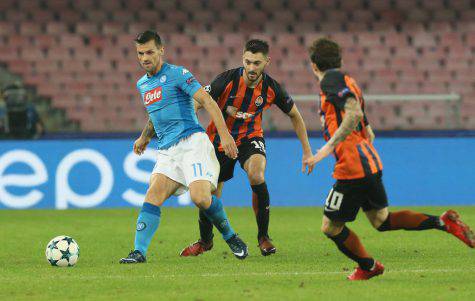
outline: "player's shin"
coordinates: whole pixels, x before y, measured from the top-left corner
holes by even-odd
[[[220,199],[213,195],[211,204],[209,208],[202,211],[219,231],[222,235],[224,240],[227,240],[232,237],[235,233],[230,224],[225,211],[224,210],[222,203]]]
[[[145,256],[148,248],[150,244],[152,238],[154,234],[158,228],[160,222],[161,210],[159,206],[154,205],[150,203],[144,202],[141,210],[137,219],[135,241],[135,249],[141,252]]]
[[[269,208],[270,204],[270,200],[269,193],[265,182],[258,185],[251,185],[253,193],[253,206],[256,217],[256,221],[258,226],[258,239],[262,237],[268,237],[269,217],[270,210]]]
[[[367,253],[364,247],[355,233],[345,226],[341,232],[335,236],[327,236],[334,241],[340,251],[344,254],[349,258],[358,263],[361,269],[368,271],[372,269],[375,263],[374,259]]]
[[[445,230],[445,226],[441,222],[438,216],[429,215],[408,210],[402,210],[404,211],[390,212],[387,218],[378,228],[379,231],[383,231],[398,230],[400,229],[416,231],[432,229]]]
[[[213,224],[209,218],[206,215],[203,209],[199,209],[199,223],[200,237],[201,241],[205,242],[206,243],[212,242],[213,238]]]

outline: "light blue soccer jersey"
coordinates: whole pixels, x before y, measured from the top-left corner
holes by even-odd
[[[204,130],[198,121],[194,108],[192,96],[201,88],[200,84],[186,68],[180,66],[164,63],[160,71],[156,74],[150,77],[146,73],[137,83],[137,87],[142,97],[143,103],[153,123],[158,139],[158,149],[166,149],[177,143],[183,138],[187,137],[196,132],[204,132]]]

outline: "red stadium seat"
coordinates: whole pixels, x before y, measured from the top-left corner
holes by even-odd
[[[45,23],[53,19],[54,19],[54,12],[50,10],[36,9],[32,14],[32,20],[36,22],[43,23]]]
[[[0,46],[0,60],[4,62],[6,61],[10,61],[19,59],[19,54],[16,48],[9,46],[2,46],[4,45]]]
[[[5,14],[6,18],[5,19],[10,22],[20,22],[27,21],[28,19],[28,14],[24,11],[20,11],[12,9],[8,9]]]
[[[8,45],[14,47],[27,48],[31,48],[29,47],[33,46],[33,40],[31,37],[19,35],[13,35],[9,37],[8,41]]]
[[[68,33],[68,28],[66,24],[61,22],[48,22],[46,25],[46,33],[52,35],[62,35]]]
[[[16,33],[15,24],[11,22],[0,21],[0,37],[4,36],[8,36]]]
[[[318,23],[322,22],[323,19],[323,15],[321,11],[315,9],[311,9],[311,10],[300,11],[298,15],[298,18],[299,22],[309,22]]]
[[[125,23],[137,21],[135,15],[130,13],[130,11],[129,11],[121,9],[119,10],[113,11],[112,17],[112,21],[121,23]]]
[[[41,34],[42,32],[42,28],[35,22],[22,22],[20,25],[20,34],[30,36],[37,34]]]
[[[19,2],[16,0],[4,0],[0,2],[0,11],[5,11],[10,8],[14,6],[14,5]],[[31,4],[31,8],[36,8],[37,6],[37,1],[22,1],[20,4],[20,8],[24,9],[29,7]]]
[[[99,32],[99,27],[97,23],[85,22],[79,22],[75,24],[75,30],[76,34],[85,35],[98,34]]]
[[[70,25],[74,25],[76,23],[83,20],[82,15],[80,11],[74,10],[62,10],[60,14],[59,14],[62,21],[63,22]],[[93,20],[96,22],[97,22],[97,20]]]
[[[92,10],[88,10],[84,11],[84,15],[88,21],[100,23],[100,22],[104,22],[108,21],[108,13],[105,11],[96,8]]]
[[[223,46],[228,47],[232,49],[234,49],[240,52],[244,46],[245,41],[245,37],[243,34],[237,33],[233,33],[229,34],[223,35]]]
[[[94,0],[82,0],[80,1],[73,1],[72,4],[75,9],[79,11],[87,11],[96,8],[96,1]],[[130,1],[131,0],[127,1],[130,2]]]
[[[118,0],[109,0],[105,1],[101,1],[100,4],[101,8],[102,8],[106,11],[120,11],[122,8],[122,1]]]

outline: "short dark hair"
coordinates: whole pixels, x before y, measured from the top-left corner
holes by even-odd
[[[135,39],[134,40],[136,43],[140,44],[144,44],[152,40],[154,40],[157,47],[162,46],[162,42],[161,38],[157,32],[155,31],[150,30],[146,30],[146,31],[139,33]]]
[[[316,64],[319,70],[323,72],[329,69],[337,68],[341,68],[341,47],[334,41],[330,39],[326,38],[320,38],[313,42],[309,49],[309,53],[311,61]]]
[[[247,41],[244,48],[244,52],[249,51],[252,53],[261,53],[265,55],[268,55],[269,51],[269,45],[266,41],[258,39],[252,39],[248,41]]]

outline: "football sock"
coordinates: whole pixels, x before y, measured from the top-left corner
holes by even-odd
[[[252,202],[254,211],[256,216],[256,220],[258,227],[258,239],[263,236],[268,237],[268,231],[270,210],[269,206],[270,204],[270,200],[269,193],[265,182],[257,185],[251,185],[253,193]]]
[[[381,225],[377,230],[382,231],[398,230],[400,229],[417,231],[420,230],[426,230],[431,229],[446,230],[445,225],[442,224],[438,216],[429,215],[408,210],[402,210],[404,211],[390,212],[387,218]]]
[[[364,247],[361,243],[358,237],[355,233],[345,226],[344,226],[343,230],[337,235],[333,237],[327,236],[334,241],[340,251],[348,257],[358,263],[361,268],[368,271],[374,267],[375,262],[373,258],[367,253]]]
[[[141,210],[137,219],[135,241],[135,249],[141,252],[145,256],[148,248],[150,244],[151,240],[159,225],[160,221],[161,212],[161,208],[150,203],[144,202]]]
[[[232,237],[235,233],[230,224],[227,217],[220,199],[213,195],[211,204],[208,209],[203,210],[203,212],[213,224],[219,231],[221,233],[224,240],[227,240]]]
[[[200,237],[202,241],[208,243],[212,242],[213,238],[213,234],[212,229],[213,231],[213,225],[209,218],[208,218],[204,212],[204,210],[199,210],[199,223]]]

